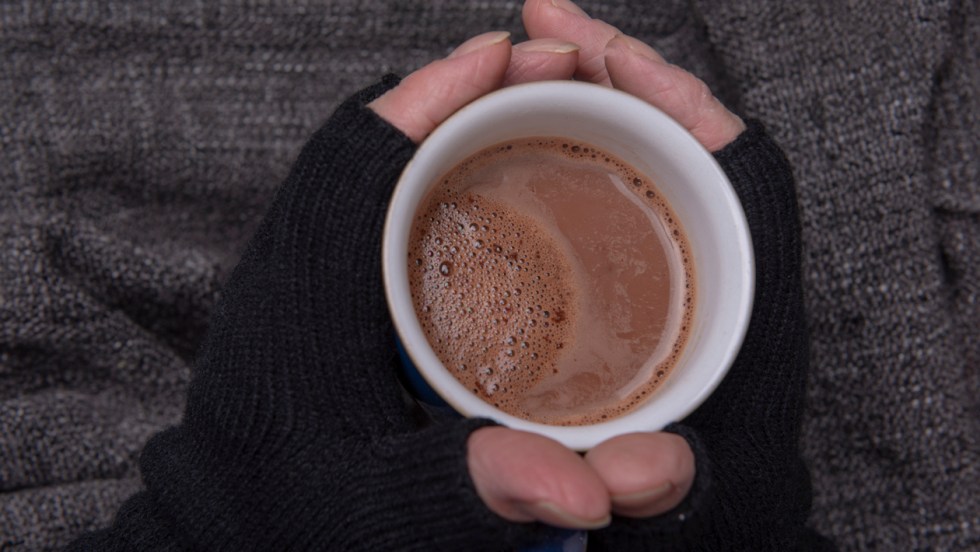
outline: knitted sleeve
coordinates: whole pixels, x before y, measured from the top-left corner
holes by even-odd
[[[491,422],[456,419],[422,427],[410,413],[396,375],[398,361],[381,283],[380,238],[386,206],[398,174],[414,152],[413,143],[363,106],[397,82],[390,78],[345,102],[304,148],[222,294],[196,365],[182,423],[150,439],[140,460],[145,489],[125,503],[111,528],[82,537],[71,550],[106,550],[503,550],[534,540],[538,524],[509,524],[489,511],[477,496],[466,469],[466,442],[471,432]],[[806,335],[800,310],[799,238],[791,176],[780,151],[754,126],[718,156],[744,202],[757,254],[759,285],[749,336],[735,367],[714,396],[688,419],[669,428],[687,438],[697,455],[698,477],[692,493],[677,510],[653,520],[616,520],[612,527],[593,534],[589,551],[700,548],[715,550],[740,548],[732,543],[768,543],[770,548],[799,541],[809,502],[808,479],[796,451],[806,358]]]
[[[804,528],[811,501],[809,477],[798,450],[808,356],[808,339],[803,310],[801,267],[801,235],[792,170],[779,147],[770,139],[759,122],[750,122],[747,131],[715,155],[739,196],[749,224],[756,260],[756,286],[753,311],[746,339],[731,370],[714,394],[688,418],[666,429],[685,437],[695,452],[697,476],[691,492],[681,505],[664,515],[648,520],[615,519],[609,528],[596,532],[590,540],[590,551],[673,550],[736,550],[771,551],[833,549],[831,545]]]
[[[416,148],[408,139],[363,106],[397,82],[392,77],[346,101],[306,145],[222,293],[198,359],[182,423],[151,438],[139,461],[146,489],[125,503],[111,528],[74,542],[72,550],[323,550],[368,551],[496,550],[523,542],[539,526],[509,524],[485,508],[469,478],[465,455],[468,435],[489,421],[459,420],[420,427],[410,414],[395,374],[398,361],[381,282],[380,249],[383,220],[394,182]]]

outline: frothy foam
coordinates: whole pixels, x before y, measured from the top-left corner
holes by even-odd
[[[674,215],[648,179],[615,157],[587,145],[555,139],[526,139],[497,145],[466,160],[444,177],[417,213],[409,243],[409,269],[412,298],[424,331],[439,359],[467,388],[502,410],[525,419],[559,425],[585,425],[620,416],[645,400],[668,374],[686,342],[694,305],[693,270],[686,239]]]

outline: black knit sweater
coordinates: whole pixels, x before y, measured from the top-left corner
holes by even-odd
[[[396,82],[392,77],[346,101],[304,148],[225,288],[197,362],[182,423],[151,438],[140,459],[145,489],[121,507],[113,526],[74,542],[72,550],[231,550],[454,551],[509,550],[538,536],[540,525],[509,523],[488,510],[477,495],[467,472],[466,443],[472,431],[493,422],[482,420],[451,420],[423,426],[411,414],[396,376],[398,362],[381,282],[380,239],[386,207],[397,177],[414,152],[414,144],[363,106]],[[697,476],[690,495],[675,511],[646,521],[615,518],[611,526],[590,535],[589,550],[773,550],[814,549],[827,545],[804,528],[810,500],[808,477],[797,451],[807,356],[800,275],[800,238],[792,174],[782,153],[755,123],[717,156],[744,204],[756,250],[757,288],[752,321],[739,359],[715,394],[689,418],[667,428],[686,437],[696,454]]]

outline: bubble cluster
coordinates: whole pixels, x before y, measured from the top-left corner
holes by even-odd
[[[550,138],[531,138],[498,145],[472,156],[446,175],[417,212],[409,243],[408,263],[412,298],[422,326],[438,357],[464,385],[488,402],[516,416],[559,425],[582,425],[604,421],[621,415],[646,400],[667,376],[683,351],[690,330],[695,304],[694,268],[686,236],[670,207],[648,178],[614,156],[585,144]],[[648,205],[664,227],[680,266],[680,299],[674,313],[668,353],[652,370],[649,380],[627,395],[588,410],[541,414],[526,397],[536,387],[558,377],[561,357],[574,347],[577,328],[595,321],[582,319],[583,287],[559,242],[544,225],[511,206],[468,191],[467,180],[474,171],[530,149],[601,165],[619,176],[631,193]],[[576,395],[588,396],[596,386],[594,374],[578,374],[552,393],[549,399],[558,404],[580,401]]]
[[[463,192],[443,190],[418,214],[409,253],[413,303],[422,314],[421,323],[437,354],[447,366],[466,367],[455,374],[473,391],[501,408],[513,407],[515,392],[533,385],[543,374],[554,370],[556,352],[566,339],[575,302],[573,287],[566,276],[571,272],[552,240],[537,229],[533,222],[492,201]]]

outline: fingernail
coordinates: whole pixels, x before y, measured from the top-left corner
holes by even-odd
[[[629,36],[621,34],[617,34],[607,43],[607,47],[621,48],[625,47],[630,53],[635,54],[646,59],[659,63],[665,63],[664,58],[652,48],[639,40]]]
[[[537,519],[558,527],[573,529],[584,529],[589,530],[602,528],[608,526],[611,521],[611,517],[608,513],[603,518],[589,520],[571,514],[561,508],[553,503],[544,501],[524,506],[526,513]]]
[[[612,497],[614,504],[621,507],[637,507],[652,504],[661,498],[667,495],[673,490],[674,485],[669,481],[659,486],[646,490],[633,493],[616,495]]]
[[[505,31],[490,32],[479,35],[468,40],[456,48],[448,57],[451,58],[467,54],[502,42],[506,40],[510,37],[510,33]]]
[[[513,48],[526,52],[538,52],[562,54],[566,54],[578,51],[581,48],[576,44],[570,42],[566,42],[554,39],[540,39],[517,44]]]
[[[588,18],[588,14],[580,8],[575,4],[569,0],[551,0],[552,5],[555,7],[572,14]]]

